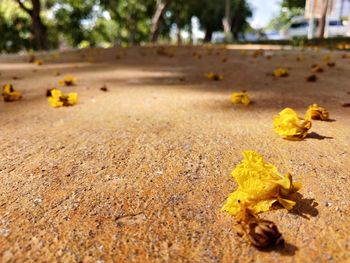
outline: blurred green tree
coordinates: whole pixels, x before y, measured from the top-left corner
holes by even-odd
[[[132,44],[137,44],[148,40],[148,38],[151,32],[151,19],[155,5],[155,0],[143,0],[145,1],[137,0],[101,0],[101,4],[104,9],[109,12],[111,18],[118,26],[118,31],[117,35],[118,41],[116,38],[115,42],[127,43]]]
[[[94,18],[93,13],[93,9],[95,2],[94,0],[51,0],[48,4],[52,14],[54,22],[55,27],[59,33],[61,40],[64,39],[72,46],[78,46],[81,42],[85,40],[89,40],[90,31],[93,27]],[[94,11],[97,13],[98,10]]]
[[[296,16],[303,15],[305,10],[305,8],[306,0],[283,0],[281,3],[281,8],[279,13],[278,16],[272,19],[267,27],[267,28],[275,30],[285,30],[289,27],[291,19]]]
[[[167,41],[172,28],[176,25],[178,29],[177,33],[178,43],[182,41],[180,31],[189,31],[190,39],[192,34],[191,19],[195,16],[199,18],[200,26],[206,33],[205,41],[210,41],[214,31],[221,31],[223,27],[223,19],[225,15],[225,7],[229,6],[229,10],[232,15],[229,20],[230,29],[235,37],[247,27],[247,18],[251,16],[251,12],[245,0],[205,0],[201,1],[193,0],[59,0],[1,0],[0,6],[6,6],[5,2],[10,3],[12,16],[4,15],[0,7],[0,23],[6,31],[1,40],[0,48],[8,52],[34,48],[40,50],[55,48],[60,44],[75,47],[123,45],[128,44],[138,44],[150,41],[157,41],[160,37]]]
[[[281,5],[283,6],[281,7],[285,7],[290,9],[295,8],[305,8],[306,2],[306,0],[283,0]]]
[[[24,48],[28,50],[31,46],[31,24],[30,20],[24,17],[18,16],[12,16],[9,20],[3,12],[4,11],[0,11],[0,26],[2,33],[0,40],[0,52],[4,52],[11,53],[18,52]]]
[[[225,0],[212,1],[210,0],[204,0],[202,1],[197,1],[194,5],[194,15],[198,17],[200,21],[201,26],[205,32],[204,42],[211,42],[213,32],[223,30],[223,21],[227,13],[226,2]],[[252,16],[252,12],[249,6],[246,1],[242,0],[231,0],[230,5],[231,12],[232,16],[229,22],[231,31],[234,39],[237,40],[239,35],[248,25],[247,19]]]

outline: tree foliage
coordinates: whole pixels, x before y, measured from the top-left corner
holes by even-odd
[[[296,8],[304,8],[306,4],[306,0],[283,0],[282,3],[282,7],[285,7],[289,9]]]
[[[304,14],[304,10],[306,2],[306,0],[283,0],[281,3],[281,8],[279,14],[275,18],[271,20],[268,26],[269,29],[280,30],[286,30],[289,26],[290,22],[293,17],[298,16]]]
[[[0,52],[17,52],[21,50],[56,48],[60,46],[64,47],[68,46],[72,47],[93,46],[99,45],[104,46],[145,43],[152,39],[157,40],[158,36],[164,39],[169,39],[169,35],[175,24],[179,29],[187,31],[191,34],[191,21],[192,17],[198,17],[202,29],[210,34],[215,31],[223,31],[222,21],[225,15],[225,0],[138,0],[0,0],[0,25],[4,32],[0,40]],[[232,19],[236,18],[236,33],[244,31],[248,24],[246,19],[251,15],[251,11],[245,0],[231,0],[231,7]],[[244,2],[243,8],[238,4]]]

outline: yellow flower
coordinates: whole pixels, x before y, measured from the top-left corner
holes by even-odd
[[[219,74],[211,72],[207,73],[205,75],[207,79],[212,80],[218,81],[221,80],[219,81],[223,80],[224,77],[223,74]]]
[[[9,84],[5,84],[3,87],[2,95],[5,102],[10,102],[19,100],[23,97],[22,96],[21,92],[17,91],[16,92],[13,88],[13,85]]]
[[[71,86],[75,85],[75,84],[77,80],[76,78],[71,75],[66,75],[65,78],[59,81],[59,85],[64,86]]]
[[[268,211],[273,204],[277,202],[285,208],[289,210],[293,208],[296,202],[292,200],[294,195],[301,187],[301,183],[293,183],[292,178],[290,174],[282,175],[278,172],[277,168],[273,165],[265,162],[263,158],[259,153],[252,151],[243,151],[244,160],[231,172],[238,185],[238,187],[228,198],[222,209],[232,215],[239,216],[243,209],[247,209],[256,214],[256,213]]]
[[[329,55],[325,55],[323,58],[323,61],[327,62],[331,60],[331,55],[327,54]]]
[[[51,107],[55,108],[65,106],[72,106],[78,103],[78,94],[73,92],[66,95],[62,93],[63,92],[57,89],[51,89],[47,91],[48,101]]]
[[[288,76],[288,72],[287,69],[282,68],[278,68],[274,70],[273,75],[276,77],[284,77]]]
[[[231,94],[231,102],[234,104],[242,104],[246,106],[248,106],[250,104],[250,100],[247,94],[245,93],[247,92],[236,92]]]
[[[35,64],[39,66],[43,65],[43,61],[39,59],[38,59],[34,61],[34,65]]]
[[[312,104],[308,109],[306,113],[305,119],[310,120],[312,119],[317,120],[328,120],[329,118],[329,113],[325,108],[321,107],[316,104]]]
[[[262,50],[255,50],[254,52],[253,50],[252,57],[255,58],[256,58],[263,55],[264,53],[264,51]]]
[[[299,117],[298,117],[297,113],[292,109],[290,108],[286,108],[280,112],[279,115],[274,117],[274,131],[285,139],[292,140],[302,140],[306,136],[308,131],[311,127],[311,121],[307,119],[305,120]]]
[[[313,66],[312,64],[311,71],[315,73],[319,73],[324,71],[322,67],[320,65],[316,64],[314,64]]]

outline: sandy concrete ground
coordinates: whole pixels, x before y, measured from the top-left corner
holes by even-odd
[[[341,58],[342,53],[331,53],[337,67],[324,69],[316,83],[308,83],[304,79],[313,63],[321,63],[326,51],[305,51],[305,61],[295,61],[300,51],[267,51],[273,58],[241,56],[238,50],[214,50],[210,55],[204,47],[181,47],[173,58],[156,53],[156,48],[89,50],[41,57],[46,61],[42,67],[26,63],[27,57],[12,57],[0,59],[1,84],[10,82],[25,95],[22,101],[10,103],[0,102],[0,256],[3,262],[273,262],[349,262],[350,256],[350,108],[340,107],[343,103],[350,102],[350,59]],[[277,224],[287,243],[285,248],[267,252],[258,251],[237,235],[233,227],[235,219],[219,210],[228,195],[236,186],[230,172],[242,158],[241,152],[248,149],[260,152],[282,172],[290,172],[303,186],[296,208],[290,212],[280,209],[262,214],[262,218],[273,220]],[[313,122],[312,135],[304,141],[298,142],[285,141],[277,136],[272,129],[272,117],[285,107],[292,107],[302,115],[312,102],[326,106],[335,122]],[[62,89],[79,93],[80,103],[73,107],[54,109],[49,107],[45,94],[46,89],[57,86],[57,81],[69,72],[78,78],[78,85]],[[248,107],[231,105],[229,100],[230,92],[246,89],[255,103]],[[290,76],[283,79],[275,79],[267,74],[277,67],[289,67]],[[219,82],[209,81],[202,76],[209,71],[225,73],[224,81]],[[192,56],[194,50],[202,55],[201,60]],[[107,85],[109,92],[99,90],[102,85]],[[54,76],[58,70],[62,76]]]

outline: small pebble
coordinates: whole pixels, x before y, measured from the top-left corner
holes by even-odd
[[[325,203],[326,208],[327,207],[331,207],[332,205],[332,203],[327,201]]]

